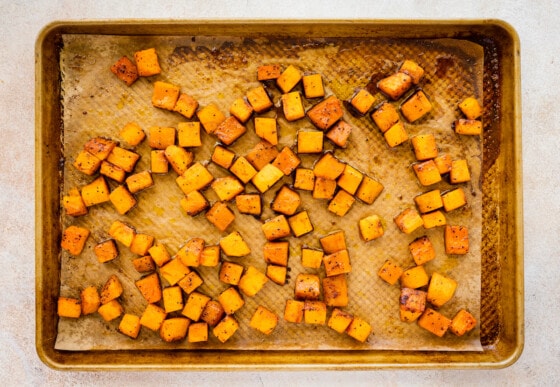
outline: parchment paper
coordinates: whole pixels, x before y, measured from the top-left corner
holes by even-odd
[[[225,114],[234,99],[244,95],[249,88],[257,86],[256,69],[261,64],[276,63],[285,67],[292,64],[307,73],[322,73],[327,95],[334,94],[341,100],[349,100],[357,88],[367,87],[372,91],[375,80],[394,72],[401,61],[408,58],[416,61],[427,71],[421,85],[435,107],[430,114],[416,123],[405,125],[409,135],[434,133],[441,153],[449,153],[453,159],[467,158],[472,178],[471,183],[461,184],[467,195],[468,206],[445,215],[449,224],[469,227],[470,251],[466,256],[449,257],[444,253],[443,228],[428,230],[422,228],[407,236],[400,232],[392,220],[403,209],[414,206],[413,197],[436,188],[447,190],[452,186],[445,182],[429,187],[420,186],[411,168],[415,158],[408,142],[391,150],[369,117],[358,117],[345,110],[344,119],[354,126],[347,149],[336,149],[326,140],[325,149],[333,149],[337,157],[382,183],[386,187],[374,204],[368,205],[357,200],[347,215],[341,218],[327,211],[327,201],[313,200],[309,192],[299,191],[303,201],[301,208],[309,211],[315,231],[300,238],[290,237],[289,279],[283,287],[269,281],[255,297],[244,297],[246,305],[235,314],[241,329],[224,345],[211,335],[207,344],[164,343],[156,332],[143,328],[138,338],[133,340],[116,332],[120,318],[108,323],[96,314],[75,319],[60,318],[55,348],[69,350],[182,348],[211,349],[302,349],[481,350],[479,327],[460,339],[451,334],[439,338],[417,326],[399,320],[399,285],[389,286],[376,275],[385,259],[391,258],[406,268],[414,265],[407,245],[420,235],[428,235],[435,246],[438,258],[426,264],[427,273],[438,272],[457,280],[459,285],[453,299],[439,310],[450,318],[461,308],[467,308],[480,321],[480,254],[482,198],[480,183],[482,147],[479,137],[455,135],[451,123],[459,117],[458,104],[465,96],[474,95],[482,101],[483,50],[475,44],[459,40],[387,40],[361,39],[279,40],[263,37],[248,40],[183,36],[177,37],[148,37],[64,35],[60,58],[64,113],[64,195],[73,187],[80,187],[94,179],[75,170],[72,163],[86,141],[95,136],[105,136],[119,141],[119,130],[128,122],[135,121],[146,131],[151,126],[174,126],[187,119],[178,114],[154,108],[151,104],[153,81],[164,80],[179,86],[204,106],[214,102]],[[121,301],[126,312],[141,315],[146,304],[133,282],[142,276],[133,269],[131,260],[137,257],[120,244],[120,257],[109,263],[99,264],[93,252],[93,245],[108,238],[109,225],[118,218],[135,227],[138,232],[151,234],[173,254],[191,237],[202,237],[211,246],[233,230],[238,230],[253,250],[249,257],[230,259],[266,271],[261,249],[265,241],[260,224],[274,215],[268,205],[282,183],[276,185],[263,196],[264,210],[261,219],[239,214],[232,203],[236,219],[226,232],[221,233],[202,216],[190,217],[182,212],[179,202],[183,194],[175,182],[176,174],[172,171],[165,175],[153,175],[156,186],[137,194],[138,205],[125,216],[119,216],[110,203],[91,207],[88,216],[73,219],[62,214],[62,226],[77,224],[87,227],[92,233],[82,254],[76,258],[62,252],[61,296],[78,297],[84,286],[95,285],[100,289],[109,276],[116,273],[125,287]],[[286,299],[294,298],[294,280],[299,272],[314,272],[323,277],[325,271],[303,268],[299,254],[303,245],[320,248],[318,237],[340,229],[344,229],[353,271],[347,275],[350,304],[343,309],[366,320],[372,325],[374,333],[362,344],[327,327],[285,322],[282,317]],[[150,47],[156,47],[163,72],[159,76],[140,79],[129,88],[108,70],[119,57]],[[277,116],[280,128],[279,151],[284,145],[293,146],[296,130],[314,127],[307,118],[288,124],[279,108],[279,91],[272,86],[271,91],[276,107],[265,116]],[[248,322],[259,304],[279,315],[279,324],[271,335],[267,336],[250,328]],[[359,236],[358,220],[375,213],[383,219],[385,236],[365,244]],[[198,290],[214,298],[228,286],[218,281],[218,268],[196,268],[206,282]],[[247,133],[230,148],[243,156],[258,140],[250,120]],[[195,161],[208,162],[217,139],[203,133],[203,147],[195,151]],[[135,172],[149,169],[149,147],[146,140],[134,149],[141,157]],[[229,173],[210,162],[208,168],[216,178]],[[302,155],[302,166],[311,167],[317,156]],[[212,202],[218,199],[209,188],[203,193]],[[303,99],[306,109],[319,101]],[[287,176],[282,182],[289,184],[293,179]],[[385,99],[376,93],[377,102]],[[247,191],[256,191],[249,183]]]

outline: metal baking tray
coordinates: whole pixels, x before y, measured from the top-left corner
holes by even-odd
[[[313,20],[164,21],[126,20],[122,21],[81,21],[55,22],[45,27],[37,38],[35,53],[36,69],[36,289],[36,348],[41,361],[53,368],[71,370],[131,370],[142,369],[165,370],[195,370],[316,369],[330,370],[392,368],[462,368],[502,368],[513,364],[522,353],[524,336],[523,288],[523,247],[519,40],[511,26],[499,20],[453,20],[449,21]],[[483,239],[481,287],[480,334],[483,351],[419,351],[342,349],[338,351],[309,350],[304,348],[292,350],[199,350],[191,349],[66,351],[55,349],[57,329],[56,301],[60,291],[60,242],[62,230],[60,202],[63,177],[61,163],[64,158],[62,142],[64,129],[60,67],[59,63],[62,38],[65,34],[144,36],[176,36],[227,37],[247,39],[263,36],[289,40],[336,38],[341,39],[460,39],[476,43],[484,48],[484,88],[483,189]]]

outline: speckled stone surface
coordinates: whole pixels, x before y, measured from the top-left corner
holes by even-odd
[[[560,86],[559,70],[560,26],[556,20],[560,12],[560,3],[553,0],[533,2],[497,0],[493,1],[369,1],[285,0],[271,5],[263,1],[184,1],[144,2],[132,0],[115,3],[101,0],[67,1],[0,1],[0,99],[2,144],[0,148],[0,212],[4,218],[0,225],[0,260],[3,268],[0,272],[0,381],[6,385],[231,385],[440,385],[445,384],[492,385],[560,385],[560,379],[560,314],[558,305],[560,261],[557,252],[560,230],[560,170],[557,156],[560,143],[558,98]],[[98,18],[285,18],[462,19],[498,18],[507,21],[517,30],[521,40],[525,238],[525,349],[519,361],[504,370],[456,371],[438,370],[416,371],[313,372],[157,373],[86,373],[53,371],[43,364],[36,355],[34,332],[34,44],[41,27],[55,20],[77,20]]]

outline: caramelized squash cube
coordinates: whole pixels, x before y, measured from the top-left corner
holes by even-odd
[[[316,177],[320,177],[332,180],[336,180],[344,171],[345,167],[345,164],[337,159],[331,152],[327,152],[316,162],[313,168],[313,171]]]
[[[443,337],[447,331],[451,323],[451,320],[440,313],[430,308],[426,308],[425,312],[422,314],[418,320],[418,325],[439,337]]]
[[[281,100],[284,116],[287,121],[291,122],[305,117],[305,112],[301,98],[301,94],[297,91],[281,95]]]
[[[346,333],[351,337],[360,342],[365,342],[373,330],[370,324],[361,318],[355,316],[346,330]]]
[[[383,226],[381,220],[378,215],[371,215],[367,217],[360,219],[359,224],[359,228],[362,239],[366,242],[376,239],[384,235],[384,231]]]
[[[100,166],[102,161],[92,154],[85,150],[82,150],[78,155],[74,161],[73,165],[76,169],[85,174],[91,176],[95,174],[98,170]]]
[[[418,135],[411,138],[411,142],[415,153],[416,159],[420,161],[428,160],[437,157],[438,151],[436,142],[434,134],[425,134],[423,135]]]
[[[162,174],[166,174],[169,170],[169,162],[165,154],[165,150],[152,150],[150,153],[150,169],[152,173]]]
[[[422,236],[409,243],[409,250],[417,266],[418,265],[422,265],[436,258],[436,253],[434,248],[428,236]]]
[[[131,175],[125,180],[129,192],[133,194],[140,191],[150,187],[154,184],[150,171],[143,171],[138,173]]]
[[[239,156],[231,166],[229,170],[240,180],[245,184],[246,184],[257,174],[257,170],[251,165],[245,157]]]
[[[180,87],[167,82],[157,81],[154,84],[153,92],[151,101],[153,106],[159,108],[172,111],[174,108],[179,97],[180,91]]]
[[[439,226],[447,225],[446,224],[446,219],[442,211],[438,210],[432,212],[423,214],[421,216],[424,223],[424,228],[429,229]]]
[[[74,188],[69,191],[68,195],[64,195],[62,201],[62,205],[64,208],[67,215],[76,217],[84,215],[88,213],[88,210],[86,206],[78,189]]]
[[[238,284],[238,288],[246,295],[251,297],[256,295],[263,287],[268,281],[268,277],[253,266],[248,266],[244,273],[241,277]]]
[[[176,255],[176,258],[180,259],[183,264],[188,267],[198,267],[200,264],[200,260],[202,253],[204,249],[205,243],[204,239],[195,237],[188,240],[185,245],[180,248]]]
[[[230,107],[229,113],[236,118],[239,122],[244,123],[248,121],[251,116],[253,112],[253,107],[249,104],[245,98],[241,97],[235,100]]]
[[[272,265],[268,265],[267,268],[266,272],[266,276],[275,283],[279,285],[284,285],[286,281],[287,273],[287,267],[283,266]]]
[[[100,160],[106,160],[108,156],[114,148],[116,146],[116,142],[112,140],[101,137],[95,137],[87,141],[83,149],[96,157]]]
[[[70,254],[76,256],[80,254],[83,250],[86,242],[90,234],[89,230],[83,227],[73,225],[69,225],[63,232],[61,243],[61,248],[65,250]]]
[[[180,93],[173,110],[178,113],[189,119],[193,117],[199,105],[197,101],[191,96],[185,93]]]
[[[189,295],[181,314],[193,321],[198,321],[201,317],[204,309],[211,298],[201,293],[195,291]]]
[[[202,252],[200,259],[200,266],[213,267],[217,266],[220,260],[221,253],[221,249],[219,245],[215,245],[213,246],[205,246]]]
[[[385,188],[382,184],[368,176],[364,176],[355,194],[356,197],[365,203],[372,204],[377,198],[383,190]]]
[[[336,180],[333,180],[321,177],[316,177],[312,195],[314,199],[325,199],[329,200],[333,197],[336,190],[337,185]]]
[[[326,130],[333,126],[336,122],[342,118],[343,114],[342,103],[337,97],[333,95],[320,102],[307,111],[307,116],[316,127],[322,130]]]
[[[350,194],[343,190],[339,190],[333,198],[329,203],[328,208],[329,211],[341,217],[345,215],[351,208],[355,201],[355,198]]]
[[[177,283],[185,293],[190,294],[203,284],[203,280],[200,276],[196,271],[192,271],[189,273],[182,279]]]
[[[301,273],[296,276],[295,285],[294,296],[296,300],[319,300],[321,296],[321,281],[318,275],[314,274],[305,273]]]
[[[267,117],[255,117],[254,122],[254,126],[256,135],[269,143],[273,145],[278,145],[278,134],[277,123],[275,118]]]
[[[290,299],[287,298],[284,311],[284,320],[288,322],[295,323],[300,323],[303,321],[304,311],[304,302]]]
[[[192,165],[181,175],[175,180],[185,195],[193,191],[202,189],[209,185],[214,179],[213,175],[209,172],[207,168],[200,163],[198,161]]]
[[[263,249],[263,255],[264,261],[268,264],[283,266],[287,266],[288,262],[289,254],[289,242],[285,241],[279,242],[265,242]]]
[[[344,231],[338,230],[331,233],[323,237],[319,238],[323,251],[327,254],[331,254],[346,249],[345,236]]]
[[[221,146],[217,145],[214,149],[211,159],[214,163],[226,169],[229,169],[233,163],[235,157],[235,153]]]
[[[245,303],[243,299],[235,287],[230,287],[225,290],[218,296],[218,300],[227,315],[231,315],[241,308]]]
[[[420,81],[424,75],[424,69],[415,62],[406,58],[401,65],[398,71],[401,73],[404,73],[410,76],[413,84],[417,85]]]
[[[94,253],[100,263],[104,263],[112,260],[116,258],[119,253],[115,242],[113,239],[109,239],[101,242],[94,246]]]
[[[299,207],[301,203],[301,198],[299,194],[288,187],[289,186],[284,185],[277,193],[271,205],[271,210],[287,215],[293,215]]]
[[[59,317],[75,318],[79,318],[81,314],[81,309],[80,300],[72,298],[64,297],[58,297],[57,304],[57,313]]]
[[[129,173],[132,172],[136,164],[140,158],[140,155],[136,153],[117,146],[116,145],[108,156],[106,160],[110,163],[116,166],[121,168]]]
[[[168,147],[175,144],[176,129],[172,127],[167,127],[153,126],[148,129],[149,133],[149,146],[153,149],[157,149],[164,150]]]
[[[259,331],[264,334],[268,335],[272,333],[278,323],[278,317],[275,313],[260,305],[259,305],[250,320],[249,326]]]
[[[140,273],[150,273],[156,270],[156,265],[154,261],[151,256],[147,255],[145,256],[133,259],[132,262],[133,265],[135,270]]]
[[[286,146],[280,152],[274,160],[272,165],[276,167],[282,171],[285,176],[290,175],[297,167],[302,162],[299,158],[290,148]]]
[[[450,278],[444,276],[436,272],[434,272],[431,277],[427,293],[427,300],[434,306],[438,308],[442,306],[452,298],[454,294],[457,287],[457,282]]]
[[[321,97],[324,97],[325,93],[321,74],[318,73],[314,74],[304,75],[302,78],[304,93],[306,98],[309,99]]]
[[[420,183],[424,186],[428,186],[439,182],[442,180],[440,175],[439,170],[433,160],[429,160],[420,162],[413,165],[413,169]]]
[[[395,262],[389,259],[384,262],[384,263],[379,270],[377,274],[380,278],[389,284],[394,285],[399,279],[403,273],[403,269]]]
[[[276,147],[268,142],[263,140],[256,144],[245,156],[248,161],[259,171],[276,158],[279,152]]]
[[[407,141],[409,137],[407,132],[402,121],[398,121],[386,131],[384,133],[384,137],[388,145],[392,148],[397,146]]]
[[[80,294],[81,307],[81,311],[82,315],[88,315],[96,312],[101,304],[99,293],[95,286],[90,286],[83,289]]]
[[[129,122],[120,130],[119,134],[122,139],[128,144],[132,146],[135,146],[141,143],[145,139],[146,135],[142,128],[135,122]]]
[[[273,218],[267,220],[261,227],[266,239],[269,241],[271,241],[285,237],[289,236],[291,232],[290,226],[287,219],[284,215],[280,215]]]
[[[188,332],[188,342],[191,343],[205,342],[208,341],[208,324],[205,322],[197,322],[189,325]]]
[[[209,204],[206,198],[200,192],[195,190],[190,192],[182,198],[180,202],[181,208],[185,211],[187,215],[191,216],[195,216],[203,211],[208,208]]]
[[[110,195],[109,188],[103,176],[100,176],[90,183],[82,187],[81,194],[84,204],[88,207],[110,201]]]
[[[337,276],[335,275],[350,273],[352,269],[348,252],[347,250],[342,250],[323,256],[323,262],[325,269],[326,276],[328,277]]]
[[[453,318],[449,327],[449,330],[457,336],[462,336],[466,333],[472,330],[476,325],[476,320],[474,316],[465,309],[461,309]]]
[[[292,65],[289,65],[281,74],[276,80],[277,85],[283,93],[288,93],[299,83],[303,76],[302,72],[299,69]]]
[[[249,103],[252,107],[256,113],[261,113],[271,108],[273,104],[268,94],[262,85],[252,89],[251,89],[246,92],[246,97]]]
[[[449,212],[462,207],[467,204],[465,194],[463,189],[460,187],[453,190],[447,192],[441,195],[443,206],[446,212]]]
[[[196,179],[196,174],[200,174],[203,181],[206,182],[201,188],[210,183],[207,181],[209,173],[203,165],[199,163],[192,164],[194,157],[193,153],[186,150],[180,146],[170,145],[165,150],[165,156],[177,174],[181,176],[185,175],[190,168],[194,167],[189,173],[188,177]]]
[[[118,327],[119,332],[131,338],[136,339],[140,331],[141,326],[140,323],[140,317],[135,315],[126,313],[121,320]]]
[[[274,80],[281,76],[281,69],[280,65],[274,64],[270,64],[268,65],[262,65],[257,68],[257,78],[259,81],[263,81]]]
[[[327,306],[334,307],[342,307],[347,306],[349,301],[348,294],[348,289],[346,276],[345,274],[341,274],[335,276],[323,278],[322,283],[323,288],[324,300]]]
[[[137,203],[135,197],[128,190],[124,185],[121,185],[116,188],[110,193],[109,198],[119,214],[124,215],[134,207]]]
[[[153,331],[159,331],[167,315],[164,309],[154,304],[148,304],[145,309],[140,318],[140,324],[145,327]]]
[[[159,267],[163,266],[166,263],[171,260],[171,257],[166,248],[165,245],[160,242],[156,242],[151,248],[149,248],[148,252],[154,261],[157,265]]]
[[[234,220],[235,219],[235,215],[225,202],[215,202],[205,215],[208,220],[217,228],[221,231],[225,231]]]
[[[196,121],[191,122],[182,122],[178,123],[177,128],[178,145],[181,147],[200,147],[202,144],[200,132],[200,122]]]
[[[444,231],[445,250],[447,254],[451,254],[462,255],[467,254],[469,250],[469,243],[468,228],[464,226],[458,226],[446,225],[445,232]]]
[[[324,254],[322,250],[303,247],[301,251],[301,263],[303,267],[318,269],[321,267],[322,262]]]
[[[436,189],[424,193],[419,195],[414,198],[415,203],[420,213],[423,214],[439,209],[443,207],[443,202],[441,198],[441,194],[440,190]]]
[[[323,139],[324,133],[321,131],[312,130],[314,131],[307,130],[303,130],[297,132],[297,153],[301,154],[304,153],[321,153],[323,150]]]
[[[471,177],[467,160],[463,159],[459,160],[454,160],[452,163],[451,169],[449,177],[452,184],[464,183],[470,181]]]
[[[429,277],[425,270],[424,266],[416,266],[408,269],[404,271],[400,278],[401,287],[406,288],[416,289],[427,285],[429,281]]]
[[[117,78],[124,82],[128,86],[130,86],[139,78],[137,66],[126,56],[123,56],[113,64],[110,68],[111,72],[116,75]]]
[[[482,115],[482,107],[478,101],[475,97],[471,96],[464,99],[459,105],[460,109],[466,117],[470,120],[475,120]]]
[[[340,120],[330,128],[326,134],[326,138],[327,138],[332,142],[339,147],[344,148],[347,146],[348,140],[350,135],[352,131],[352,126],[343,120]]]
[[[334,308],[328,321],[327,326],[332,329],[339,333],[344,333],[352,321],[354,317],[349,313],[337,308]]]
[[[326,324],[327,308],[326,304],[321,301],[317,301],[305,300],[304,303],[304,320],[306,324],[324,325]]]
[[[373,105],[375,101],[374,96],[365,89],[361,89],[351,98],[350,103],[355,110],[360,114],[365,115],[370,109]]]
[[[185,339],[187,332],[189,326],[191,322],[188,318],[180,317],[173,317],[164,320],[161,325],[160,331],[160,336],[163,341],[168,343],[181,341]]]
[[[430,101],[426,95],[422,90],[419,90],[404,102],[401,106],[401,112],[408,122],[412,123],[423,117],[431,111],[433,107]]]
[[[373,120],[382,133],[384,133],[400,121],[399,115],[394,105],[388,102],[383,102],[371,115]]]
[[[235,263],[226,261],[221,264],[219,275],[219,280],[224,283],[232,285],[238,285],[244,270],[244,268],[242,265]]]
[[[216,326],[224,316],[225,312],[221,304],[217,301],[213,300],[209,300],[204,307],[201,316],[200,314],[200,319],[207,323],[210,326]]]
[[[452,163],[452,159],[450,155],[448,154],[442,154],[433,159],[440,174],[441,175],[443,175],[450,172]]]
[[[117,318],[124,313],[124,309],[120,303],[116,299],[109,302],[100,306],[97,311],[100,314],[104,321],[108,322],[113,320]]]
[[[337,181],[338,186],[344,190],[351,195],[355,194],[363,179],[364,175],[356,169],[350,165],[346,164],[342,174],[340,176]]]
[[[159,277],[157,273],[153,273],[143,277],[135,282],[136,286],[142,295],[148,303],[155,303],[159,302],[162,298],[162,292],[161,285]]]
[[[251,250],[238,231],[234,231],[225,237],[221,239],[219,243],[221,248],[226,255],[232,257],[242,257],[250,254]]]
[[[162,294],[164,309],[166,313],[171,313],[183,309],[184,304],[183,300],[182,291],[179,286],[169,286],[171,287],[166,287],[162,290]]]
[[[380,80],[377,85],[377,88],[386,95],[393,100],[397,100],[406,92],[411,88],[412,84],[412,77],[404,73],[398,72]]]
[[[213,133],[220,141],[226,145],[230,145],[234,142],[240,137],[247,131],[246,127],[242,124],[233,116],[229,116],[217,126]]]
[[[136,64],[139,76],[146,77],[156,75],[161,73],[161,68],[159,64],[157,53],[155,48],[149,48],[147,49],[138,51],[134,53],[134,57]]]
[[[453,125],[454,129],[457,134],[466,135],[478,135],[482,134],[483,129],[482,122],[478,120],[462,119],[454,121]]]
[[[213,333],[220,342],[224,343],[230,339],[237,330],[239,328],[239,324],[236,319],[232,316],[228,315],[215,326],[213,330]]]
[[[394,218],[394,221],[399,229],[405,234],[409,234],[411,233],[420,227],[423,226],[423,222],[419,212],[412,208],[407,208]]]
[[[236,196],[244,191],[244,187],[238,179],[232,176],[224,176],[226,177],[217,178],[212,182],[211,187],[221,201],[229,201],[235,198]]]
[[[127,247],[130,247],[135,236],[136,232],[133,227],[130,226],[123,222],[116,220],[111,225],[108,232],[110,236]]]
[[[250,180],[253,184],[261,193],[265,193],[269,189],[284,176],[284,172],[276,166],[271,164],[267,164]]]
[[[258,194],[240,194],[235,197],[236,203],[236,207],[239,212],[243,214],[247,214],[251,215],[260,216],[262,212],[262,207],[261,196]]]
[[[311,191],[314,189],[315,183],[315,176],[313,170],[304,168],[296,168],[295,173],[294,184],[294,188],[302,190]]]
[[[313,231],[313,226],[310,219],[307,211],[302,211],[288,218],[289,226],[292,231],[295,237],[300,237],[312,231]]]
[[[221,123],[225,121],[226,117],[214,103],[208,105],[197,111],[197,116],[200,122],[205,130],[208,134],[212,134]]]
[[[404,322],[413,322],[417,320],[422,314],[425,311],[427,294],[425,291],[415,289],[407,288],[406,287],[401,289],[401,293],[399,298],[399,302],[400,320]]]

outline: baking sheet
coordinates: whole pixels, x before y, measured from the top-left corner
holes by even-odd
[[[480,298],[480,238],[482,198],[480,190],[481,143],[479,138],[455,136],[450,124],[458,115],[456,106],[467,94],[482,97],[482,49],[472,43],[459,40],[424,40],[412,41],[381,39],[258,40],[190,37],[137,37],[82,35],[64,35],[61,59],[64,117],[64,191],[92,180],[72,169],[71,163],[87,139],[100,135],[118,139],[118,130],[129,121],[137,121],[145,129],[153,125],[174,126],[185,119],[178,115],[153,108],[150,102],[153,81],[163,79],[179,85],[204,105],[214,102],[226,113],[232,101],[256,84],[256,67],[265,62],[295,65],[303,70],[322,73],[328,91],[343,100],[349,99],[356,89],[367,85],[381,73],[388,74],[405,58],[417,60],[427,70],[423,87],[435,105],[434,113],[419,123],[406,126],[410,135],[434,132],[442,152],[449,152],[456,158],[468,158],[473,180],[466,187],[469,205],[465,209],[448,215],[448,223],[469,225],[472,251],[465,257],[447,258],[443,250],[442,229],[425,232],[435,244],[438,258],[427,265],[428,272],[437,271],[457,279],[460,284],[453,300],[441,310],[450,317],[461,307],[466,307],[479,318]],[[357,202],[344,219],[326,212],[326,202],[312,200],[309,194],[300,192],[315,227],[313,234],[298,239],[290,238],[290,280],[282,287],[269,282],[255,298],[244,297],[247,305],[236,314],[242,327],[227,344],[220,344],[214,338],[202,345],[162,343],[156,333],[143,329],[136,342],[116,333],[117,322],[105,323],[96,315],[84,317],[75,322],[60,318],[56,348],[74,350],[144,348],[307,349],[480,350],[479,328],[462,338],[447,336],[440,340],[413,324],[400,323],[398,316],[398,286],[389,287],[375,275],[384,260],[390,257],[406,267],[414,264],[407,250],[408,243],[425,231],[406,236],[396,229],[391,219],[402,209],[414,205],[412,197],[429,189],[419,187],[409,165],[415,160],[408,144],[390,151],[369,118],[355,117],[346,110],[345,118],[354,128],[348,149],[335,151],[336,156],[382,182],[386,189],[371,207]],[[165,176],[155,176],[156,186],[138,194],[139,205],[126,216],[118,216],[109,203],[92,209],[87,217],[76,219],[63,218],[64,226],[72,223],[84,225],[93,231],[84,252],[77,258],[62,254],[61,295],[74,296],[86,285],[100,286],[115,271],[125,286],[124,306],[127,312],[140,314],[146,305],[133,285],[139,276],[130,265],[131,256],[123,246],[116,262],[100,265],[91,251],[95,242],[106,239],[109,225],[116,219],[124,220],[141,232],[153,235],[174,253],[190,237],[201,236],[210,244],[217,243],[221,236],[203,217],[189,218],[182,213],[179,204],[182,193],[176,185],[174,172]],[[285,299],[293,297],[293,282],[297,273],[311,270],[302,268],[298,258],[301,244],[319,247],[318,237],[336,229],[345,229],[354,270],[348,277],[350,304],[344,309],[371,322],[374,332],[367,343],[360,344],[325,327],[289,324],[282,320],[272,335],[264,336],[248,327],[248,321],[259,303],[282,316]],[[128,89],[107,70],[120,56],[153,46],[157,48],[163,70],[160,76],[140,80]],[[245,265],[251,264],[264,271],[265,267],[260,251],[264,242],[259,221],[236,213],[234,226],[250,244],[254,254],[238,260]],[[374,213],[382,216],[387,232],[381,239],[366,244],[360,240],[357,225],[359,219]],[[296,130],[313,126],[305,119],[289,124],[279,114],[281,145],[291,145]],[[206,279],[202,291],[214,297],[227,286],[218,282],[216,269],[202,268],[198,271]],[[258,139],[250,131],[231,148],[243,155]],[[205,135],[203,148],[196,151],[196,160],[208,160],[215,140]],[[149,150],[145,142],[136,149],[143,156],[135,171],[146,170],[149,165]],[[226,175],[223,170],[210,164],[209,168],[216,177]],[[315,157],[303,156],[303,165],[310,167]],[[276,188],[265,194],[264,203],[270,203]],[[210,189],[205,193],[210,200],[216,199]],[[264,220],[272,215],[269,209],[263,215]]]

